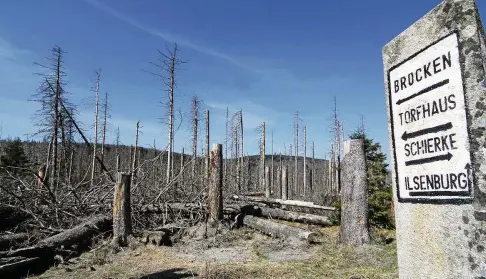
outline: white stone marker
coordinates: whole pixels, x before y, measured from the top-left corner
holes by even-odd
[[[445,0],[385,46],[383,52],[386,98],[389,121],[389,132],[392,163],[399,271],[399,278],[486,278],[486,101],[486,90],[482,85],[486,75],[486,49],[484,39],[484,31],[474,0]]]

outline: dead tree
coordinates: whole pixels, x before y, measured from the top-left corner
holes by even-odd
[[[95,175],[96,171],[96,158],[97,154],[98,136],[99,113],[99,97],[100,77],[100,70],[99,70],[95,72],[95,77],[96,79],[94,92],[95,90],[95,105],[94,126],[94,131],[93,150],[91,178],[91,186],[95,185],[94,184]]]
[[[132,165],[131,170],[132,170],[131,179],[131,183],[134,187],[135,185],[135,181],[137,177],[137,164],[138,166],[137,159],[138,149],[139,141],[139,137],[140,121],[137,121],[136,128],[135,146],[134,149],[133,156],[131,164]]]
[[[240,178],[238,184],[239,189],[241,189],[241,184],[242,186],[241,179],[242,177],[244,181],[245,176],[242,171],[244,163],[244,143],[243,114],[242,110],[240,110],[239,113],[239,117],[240,143],[241,143],[239,161],[239,168],[240,172],[238,173]],[[249,176],[248,173],[247,176]]]
[[[265,179],[265,197],[270,198],[271,194],[270,174],[270,167],[266,166],[265,169],[265,175],[264,173]]]
[[[314,186],[315,186],[315,152],[315,148],[314,141],[312,141],[312,151],[311,174],[311,179],[310,190],[312,196]]]
[[[128,243],[128,235],[132,234],[131,208],[130,199],[130,183],[131,179],[130,174],[118,173],[115,188],[113,203],[113,240],[114,244],[122,246],[126,246]]]
[[[225,131],[225,141],[224,145],[225,153],[223,162],[224,166],[224,178],[225,186],[228,187],[228,175],[227,171],[228,159],[228,143],[229,123],[229,110],[227,106],[226,111]]]
[[[303,194],[306,199],[308,193],[307,186],[308,188],[307,181],[307,164],[306,160],[307,152],[307,133],[306,126],[304,126],[303,129],[303,134],[304,138],[303,143],[304,150],[303,169]]]
[[[192,125],[193,129],[192,142],[192,154],[193,158],[192,162],[191,179],[192,191],[194,194],[195,188],[196,174],[197,152],[198,131],[199,109],[199,102],[197,96],[193,96],[192,103]]]
[[[159,72],[158,73],[148,72],[151,74],[161,79],[166,87],[165,91],[167,92],[167,101],[164,103],[167,108],[167,114],[166,116],[168,128],[168,146],[167,158],[166,181],[168,185],[174,176],[173,170],[174,166],[173,160],[174,144],[174,116],[175,110],[174,106],[175,100],[175,91],[177,86],[176,79],[176,71],[179,65],[180,65],[186,62],[177,58],[178,47],[175,43],[172,49],[166,48],[166,54],[157,49],[161,58],[159,58],[157,63],[151,63],[156,67]]]
[[[219,221],[223,219],[223,196],[222,192],[223,184],[223,167],[222,144],[214,144],[212,150],[210,154],[210,173],[209,186],[208,199],[209,215],[211,223]]]
[[[179,189],[184,189],[184,162],[185,150],[183,147],[182,150],[180,159],[180,163],[179,180]]]
[[[259,178],[260,187],[259,191],[264,191],[266,192],[267,187],[265,177],[265,127],[265,120],[260,127],[261,132],[260,145],[260,168],[259,172],[260,180]]]
[[[104,103],[103,108],[103,115],[102,134],[102,139],[101,152],[100,156],[102,161],[104,162],[105,147],[106,139],[107,122],[108,116],[108,92],[106,92],[105,95]]]
[[[34,135],[41,135],[47,137],[50,143],[47,150],[46,167],[46,176],[44,182],[46,185],[50,185],[51,189],[57,188],[58,182],[58,177],[65,177],[64,173],[60,174],[59,161],[65,161],[67,152],[64,144],[66,139],[72,139],[72,134],[68,135],[72,130],[72,122],[70,117],[66,120],[65,113],[70,111],[72,116],[74,113],[74,106],[68,102],[66,95],[64,79],[66,75],[63,64],[63,52],[60,47],[54,46],[51,50],[51,56],[47,58],[48,65],[43,65],[39,63],[34,64],[45,70],[37,75],[42,76],[42,81],[30,100],[40,104],[40,108],[36,111],[35,118],[38,129]],[[63,150],[59,153],[59,138],[63,144]],[[59,160],[59,154],[64,154],[64,160]],[[62,101],[65,105],[66,112],[62,111]]]
[[[281,191],[282,195],[281,197],[283,200],[287,200],[288,198],[288,170],[287,166],[283,166],[282,171],[282,179],[281,177],[282,185]]]
[[[271,186],[270,192],[272,193],[273,191],[271,190],[276,188],[272,186],[275,184],[274,180],[274,157],[273,140],[273,130],[272,128],[271,139],[271,171],[270,184],[269,188]]]
[[[293,189],[294,195],[296,196],[300,195],[299,191],[298,180],[298,164],[299,144],[299,112],[297,111],[294,118],[294,143],[295,153],[294,168]]]
[[[210,171],[210,151],[209,147],[210,143],[210,130],[209,132],[210,127],[209,110],[206,110],[206,148],[205,165],[206,181],[209,181]]]

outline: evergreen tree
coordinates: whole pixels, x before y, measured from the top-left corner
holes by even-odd
[[[366,158],[368,190],[369,212],[369,221],[370,225],[379,228],[385,228],[389,229],[394,228],[394,219],[392,213],[392,202],[393,196],[391,186],[386,184],[388,172],[387,169],[388,165],[386,162],[386,154],[381,152],[381,145],[375,142],[365,134],[362,129],[359,129],[350,135],[350,139],[362,139],[364,142],[364,146]]]
[[[7,171],[14,175],[19,175],[25,173],[25,170],[21,169],[27,167],[29,163],[24,151],[21,140],[17,137],[14,141],[8,142],[4,150],[4,154],[0,156],[0,165],[2,174],[6,174],[6,170]]]

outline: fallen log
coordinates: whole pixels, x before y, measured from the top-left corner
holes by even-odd
[[[111,229],[112,222],[112,218],[107,216],[97,216],[61,233],[55,235],[43,240],[39,242],[37,246],[57,247],[64,246],[69,246],[80,243],[84,240],[88,239],[95,234],[105,232]]]
[[[295,222],[317,225],[326,226],[332,226],[331,222],[326,218],[328,217],[311,214],[295,212],[272,208],[260,208],[261,216],[288,221]]]
[[[260,218],[249,215],[246,215],[243,219],[243,224],[247,226],[257,230],[267,235],[278,238],[295,238],[307,241],[307,242],[312,243],[318,242],[319,237],[318,233],[305,230],[300,228],[294,227],[284,224],[278,223],[273,221]]]
[[[0,258],[17,257],[27,257],[25,258],[41,256],[43,257],[46,256],[53,255],[53,250],[51,247],[39,246],[31,246],[33,247],[28,247],[15,250],[8,251],[4,251],[0,252]]]
[[[15,227],[21,223],[31,218],[28,214],[21,210],[12,206],[0,205],[0,220],[2,220],[0,223],[0,231],[6,230]]]
[[[233,195],[231,199],[244,201],[259,202],[267,204],[272,204],[285,205],[301,207],[308,208],[324,210],[329,211],[333,211],[337,209],[335,207],[323,206],[317,205],[312,202],[299,201],[295,200],[288,200],[276,199],[260,197],[247,196],[243,196]]]
[[[12,273],[22,273],[27,271],[26,268],[29,269],[34,265],[38,263],[41,258],[39,257],[35,257],[31,258],[24,258],[17,261],[8,263],[0,266],[0,275],[9,275],[9,277],[13,275]]]
[[[4,250],[18,247],[22,244],[26,242],[30,236],[26,233],[17,233],[15,234],[9,234],[1,235],[0,238],[0,250]]]

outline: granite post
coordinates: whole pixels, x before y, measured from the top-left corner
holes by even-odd
[[[392,180],[394,195],[399,274],[399,278],[486,278],[486,109],[484,80],[486,76],[486,51],[483,28],[474,0],[445,0],[383,47],[383,56],[390,145]]]

